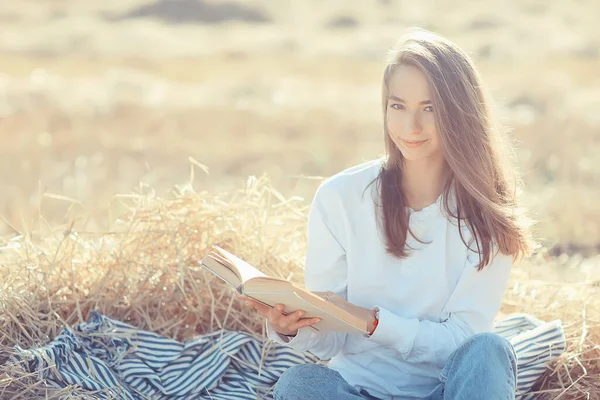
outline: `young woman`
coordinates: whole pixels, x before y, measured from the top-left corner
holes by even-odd
[[[491,332],[514,263],[531,252],[533,244],[526,219],[517,205],[517,188],[520,181],[513,168],[509,145],[492,124],[480,77],[469,57],[455,44],[428,31],[413,31],[391,54],[383,76],[383,104],[385,157],[349,168],[327,179],[316,192],[309,215],[305,279],[307,289],[321,293],[330,301],[344,304],[371,321],[365,335],[334,332],[316,332],[307,326],[318,321],[302,317],[302,311],[284,316],[280,304],[274,310],[246,300],[267,317],[267,334],[272,340],[329,361],[328,365],[309,364],[292,367],[281,376],[274,390],[275,400],[302,399],[514,399],[516,382],[515,352],[509,342]]]

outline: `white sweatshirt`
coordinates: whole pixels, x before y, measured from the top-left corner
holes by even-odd
[[[482,271],[476,271],[479,260],[474,241],[469,251],[461,239],[457,223],[443,212],[443,195],[434,203],[418,211],[408,208],[411,228],[416,236],[429,244],[421,244],[409,235],[407,242],[414,249],[409,257],[401,260],[386,253],[383,231],[377,228],[376,204],[381,205],[376,183],[366,187],[379,173],[382,160],[377,159],[345,170],[327,179],[318,189],[312,203],[308,221],[308,242],[305,266],[305,287],[312,291],[333,291],[357,306],[380,310],[379,324],[372,336],[331,332],[316,332],[309,328],[301,328],[293,339],[279,335],[267,321],[267,334],[270,339],[301,352],[308,351],[323,360],[331,359],[328,365],[359,391],[364,388],[372,395],[384,399],[406,399],[426,397],[440,383],[439,375],[449,356],[465,339],[477,333],[491,331],[507,286],[513,261],[511,256],[498,253]],[[468,244],[473,236],[462,221],[463,235]],[[450,198],[450,207],[456,207]]]

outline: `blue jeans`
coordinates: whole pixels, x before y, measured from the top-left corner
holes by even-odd
[[[494,333],[482,333],[467,339],[450,356],[440,375],[440,383],[433,394],[426,400],[469,400],[488,399],[502,400],[515,398],[517,369],[515,352],[510,342]],[[291,367],[282,374],[274,388],[274,400],[351,400],[378,399],[363,390],[359,393],[356,389],[343,379],[338,372],[318,364],[302,364]]]

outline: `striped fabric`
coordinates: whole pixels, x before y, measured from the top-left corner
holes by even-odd
[[[182,343],[138,328],[93,312],[90,319],[72,329],[66,328],[50,343],[42,347],[25,350],[17,346],[11,360],[27,372],[34,373],[51,387],[60,388],[75,384],[86,391],[93,399],[155,399],[165,400],[202,399],[229,400],[272,399],[272,388],[281,374],[288,368],[296,364],[322,362],[311,353],[298,353],[288,347],[242,332],[220,330]],[[551,359],[565,350],[565,338],[560,321],[545,323],[527,315],[520,314],[509,317],[498,324],[497,331],[513,343],[519,357],[519,393],[526,393]],[[530,400],[532,396],[518,395],[521,400]]]
[[[526,314],[513,314],[497,323],[495,329],[496,333],[508,339],[513,346],[517,355],[518,374],[517,385],[517,399],[528,400],[536,397],[528,394],[535,382],[543,373],[551,360],[561,355],[566,349],[566,340],[564,331],[560,320],[545,322]]]

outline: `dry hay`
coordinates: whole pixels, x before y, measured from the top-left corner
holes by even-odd
[[[43,383],[6,363],[15,345],[27,348],[43,345],[51,340],[65,327],[87,320],[89,312],[93,310],[136,326],[179,340],[222,328],[243,330],[260,336],[264,335],[261,315],[249,311],[223,283],[194,264],[214,243],[232,251],[268,273],[301,283],[303,279],[302,262],[306,244],[305,229],[308,202],[299,198],[285,199],[273,189],[266,178],[250,179],[245,187],[229,194],[196,193],[189,187],[180,188],[168,199],[149,194],[118,196],[119,201],[130,210],[114,222],[109,231],[101,234],[86,232],[75,225],[48,233],[14,237],[0,241],[0,262],[2,274],[0,285],[0,398],[83,398],[82,392],[73,386],[59,391],[46,388]],[[568,352],[553,363],[537,385],[537,389],[549,398],[574,399],[600,399],[600,337],[598,303],[599,284],[592,282],[560,285],[526,279],[526,273],[516,269],[502,312],[527,312],[545,320],[562,319],[569,341]]]

